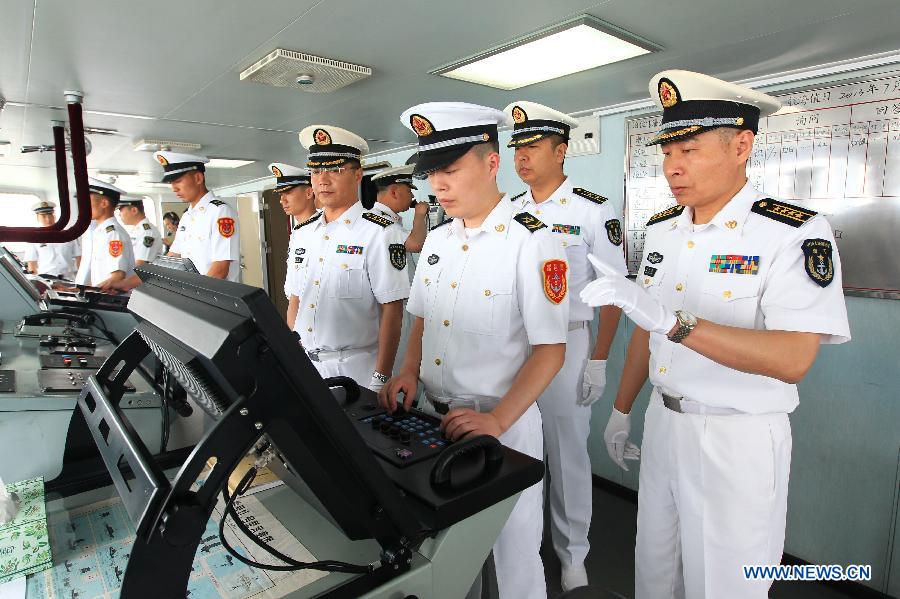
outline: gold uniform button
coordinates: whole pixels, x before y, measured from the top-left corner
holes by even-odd
[[[484,291],[484,295],[486,296],[490,296],[491,294],[491,290],[487,289]]]
[[[454,281],[450,283],[451,288],[454,288],[454,290],[457,286],[457,282]]]
[[[314,283],[314,285],[319,285],[320,283],[320,281],[319,280],[315,280]]]
[[[658,370],[659,373],[661,374],[665,374],[666,372],[666,368],[664,367],[660,367]]]
[[[732,292],[730,290],[727,290],[723,291],[723,297],[728,298],[729,298],[732,296]]]
[[[349,219],[345,219],[344,222],[346,224],[350,224],[351,222],[351,220]]]
[[[568,246],[568,242],[564,241],[563,240],[562,245],[563,247],[567,247]]]
[[[423,279],[423,280],[425,284],[429,284],[430,283],[430,279],[426,277],[426,278]]]
[[[462,248],[463,251],[468,251],[469,247],[468,245],[463,245]]]
[[[725,226],[729,229],[735,229],[738,223],[734,220],[730,220],[725,223]]]
[[[438,358],[434,360],[434,363],[439,366],[443,362]]]
[[[341,264],[341,268],[343,269],[347,269],[348,267],[348,265],[346,264]]]
[[[692,241],[688,241],[687,244],[688,248],[692,248],[695,247],[695,243]]]
[[[323,238],[325,240],[330,240],[330,237],[328,235],[324,235]]]
[[[644,283],[648,285],[649,285],[650,281],[650,278],[644,278]]]
[[[444,326],[447,327],[450,325],[450,321],[448,320],[444,320],[443,323]]]
[[[310,304],[309,307],[310,309],[314,309],[315,308],[315,304]]]
[[[324,257],[319,257],[318,261],[321,263],[322,262],[324,262]]]
[[[676,291],[682,291],[684,287],[681,283],[680,283],[675,286]]]
[[[313,330],[310,326],[307,330],[308,332],[312,332]]]
[[[537,214],[541,214],[541,210],[539,209],[534,212]]]
[[[567,199],[565,198],[561,199],[560,202],[561,204],[565,204],[567,203]]]

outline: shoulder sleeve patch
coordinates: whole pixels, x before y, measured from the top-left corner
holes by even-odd
[[[109,233],[115,231],[115,226],[113,225],[109,225],[105,228],[105,232]]]
[[[815,216],[818,212],[813,211],[794,205],[774,200],[770,198],[764,198],[754,203],[751,209],[752,212],[794,227],[799,227]]]
[[[684,210],[684,206],[676,205],[653,215],[646,224],[649,226],[681,215]]]
[[[366,212],[362,214],[362,218],[369,221],[379,225],[382,227],[387,227],[395,223],[393,221],[382,216],[370,212]]]
[[[515,216],[514,220],[525,227],[527,229],[532,232],[539,230],[547,226],[539,219],[527,212],[522,212]]]
[[[225,205],[225,202],[222,201],[217,199],[212,199],[214,200],[210,200],[210,204],[216,206],[220,206]]]
[[[452,218],[448,218],[450,219],[446,219],[430,228],[430,231],[433,231],[438,228],[451,222],[452,222]]]
[[[297,230],[304,226],[305,226],[314,222],[320,218],[322,213],[318,212],[305,221],[294,226],[293,230]]]
[[[608,198],[605,197],[585,189],[575,187],[577,188],[573,188],[573,193],[582,197],[588,200],[597,204],[602,204],[608,201]]]
[[[528,191],[524,191],[510,198],[511,201],[515,201],[523,197],[527,192]]]

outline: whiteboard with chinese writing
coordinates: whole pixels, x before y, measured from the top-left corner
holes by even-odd
[[[798,204],[826,215],[834,231],[842,262],[845,291],[868,295],[900,298],[900,76],[827,86],[816,89],[777,95],[785,106],[778,114],[762,119],[748,168],[748,177],[756,188],[775,198]],[[658,130],[660,117],[656,115],[626,119],[627,146],[625,208],[627,239],[626,254],[630,273],[635,273],[641,261],[646,223],[651,215],[675,203],[662,172],[662,155],[658,146],[648,147],[643,145]]]

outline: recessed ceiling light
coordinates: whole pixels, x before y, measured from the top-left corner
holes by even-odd
[[[622,29],[587,15],[547,28],[431,71],[432,74],[506,90],[511,90],[658,51],[661,47]]]
[[[250,164],[256,161],[250,160],[229,159],[215,158],[211,158],[208,163],[205,164],[206,168],[211,168],[232,169],[241,167]]]

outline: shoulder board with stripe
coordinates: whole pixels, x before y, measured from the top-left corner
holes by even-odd
[[[602,204],[608,201],[608,198],[601,196],[600,195],[582,188],[573,188],[573,193],[580,196],[585,198],[597,204]]]
[[[752,212],[794,227],[799,227],[815,216],[818,212],[813,211],[791,204],[774,200],[770,198],[764,198],[754,203],[751,209]]]
[[[681,215],[685,207],[681,205],[676,205],[653,215],[647,222],[647,226],[661,222]]]
[[[527,212],[522,212],[515,216],[514,220],[525,227],[527,229],[532,232],[539,230],[547,227],[544,223],[536,217]]]
[[[453,220],[452,218],[448,218],[430,228],[430,231],[433,231],[438,228],[449,223]]]
[[[515,201],[523,197],[527,192],[528,191],[524,191],[510,198],[511,201]]]
[[[144,223],[143,225],[143,229],[146,230],[151,230],[151,225],[148,223]]]
[[[322,212],[317,212],[317,213],[305,221],[294,226],[293,230],[297,230],[304,226],[314,222],[321,217]]]
[[[383,227],[388,227],[395,222],[382,216],[370,212],[366,212],[362,214],[362,218],[369,221],[379,225]]]
[[[210,204],[216,206],[220,206],[225,205],[225,202],[222,201],[217,199],[212,199],[214,200],[210,200]]]
[[[115,231],[115,226],[113,225],[109,225],[105,228],[105,232],[109,233]]]

